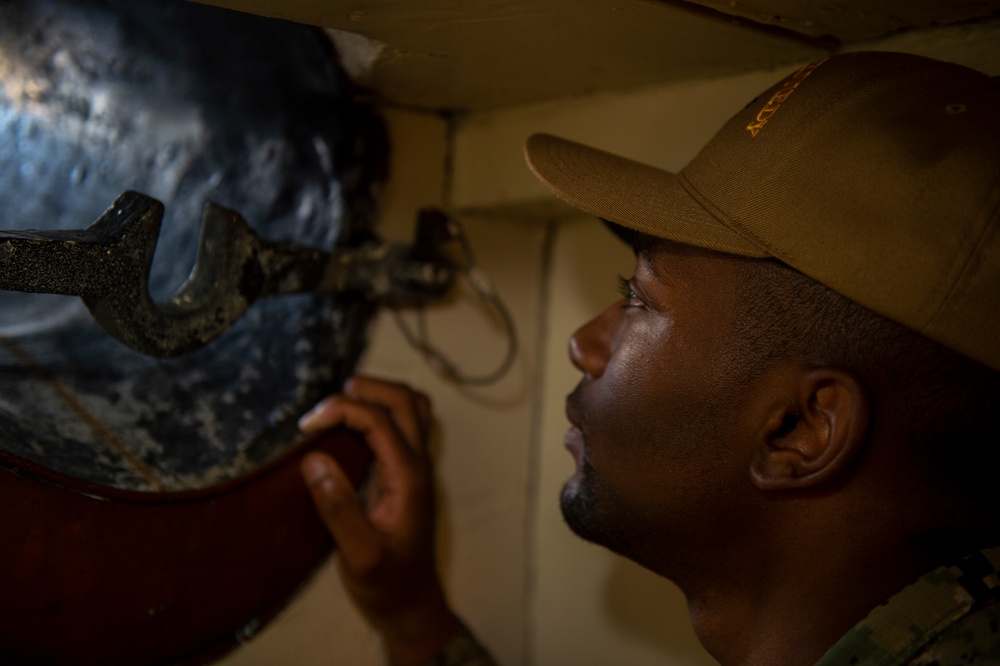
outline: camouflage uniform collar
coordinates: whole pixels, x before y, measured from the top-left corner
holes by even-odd
[[[1000,546],[971,555],[950,566],[943,566],[925,575],[877,607],[862,621],[848,632],[817,662],[816,666],[839,666],[848,665],[871,666],[907,663],[943,632],[973,611],[1000,601]]]

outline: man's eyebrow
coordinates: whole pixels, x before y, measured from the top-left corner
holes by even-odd
[[[660,265],[653,259],[652,244],[648,244],[642,247],[638,246],[635,247],[637,262],[659,282],[664,284],[669,282]]]

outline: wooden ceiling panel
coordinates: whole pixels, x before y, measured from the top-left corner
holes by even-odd
[[[994,17],[1000,12],[1000,0],[811,0],[372,0],[198,0],[211,4],[330,28],[350,75],[384,102],[430,110],[479,110],[600,91],[634,88],[686,78],[706,77],[808,61],[858,42],[914,29]]]
[[[829,36],[843,42],[871,39],[911,29],[950,24],[995,16],[1000,9],[1000,0],[964,0],[956,2],[943,2],[937,0],[730,0],[688,0],[694,3],[755,21],[762,24],[778,26],[816,37]]]
[[[381,98],[393,103],[427,109],[476,110],[610,89],[625,89],[687,77],[693,72],[709,76],[806,60],[826,54],[822,44],[787,32],[763,29],[687,3],[669,4],[652,0],[619,0],[615,2],[580,2],[576,0],[499,0],[472,2],[449,0],[358,0],[342,1],[208,0],[212,4],[319,25],[362,37],[340,37],[341,50],[356,48],[358,53],[346,54],[358,84],[374,89]]]

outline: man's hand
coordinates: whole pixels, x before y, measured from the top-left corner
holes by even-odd
[[[445,599],[436,568],[434,540],[435,506],[432,463],[428,451],[428,438],[432,419],[429,398],[402,385],[356,376],[345,385],[344,393],[325,399],[300,420],[300,429],[307,434],[342,425],[362,434],[373,451],[375,464],[365,497],[360,499],[335,461],[323,453],[311,453],[302,460],[302,471],[320,515],[338,545],[337,564],[346,589],[384,640],[391,663],[400,666],[423,663],[437,655],[459,626]]]

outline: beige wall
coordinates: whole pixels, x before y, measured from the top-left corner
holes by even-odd
[[[391,238],[407,239],[418,206],[445,203],[460,215],[483,267],[491,276],[516,318],[521,353],[513,371],[496,386],[474,389],[457,387],[437,377],[403,341],[390,317],[381,317],[363,365],[367,371],[408,381],[432,395],[440,425],[437,445],[441,494],[441,560],[453,604],[505,665],[713,664],[693,639],[682,597],[669,583],[569,534],[558,513],[557,495],[573,464],[561,445],[564,428],[563,401],[580,376],[567,361],[565,341],[574,328],[615,298],[614,276],[631,274],[631,255],[600,224],[555,205],[525,169],[520,149],[525,137],[535,131],[553,132],[671,169],[680,168],[727,118],[785,71],[761,71],[738,76],[520,107],[465,117],[450,131],[439,117],[403,111],[387,111],[394,146],[392,180],[386,194],[382,231]],[[375,639],[348,604],[329,563],[280,617],[249,644],[223,660],[229,666],[350,664],[359,666],[382,663]],[[496,323],[466,294],[429,313],[431,337],[469,371],[485,371],[501,357],[504,342]],[[874,45],[954,58],[997,74],[997,32],[948,29]]]

